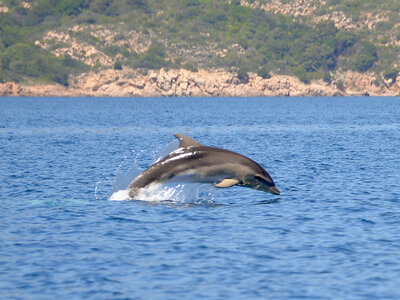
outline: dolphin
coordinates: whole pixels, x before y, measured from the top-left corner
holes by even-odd
[[[224,149],[214,147],[204,146],[188,136],[177,133],[173,135],[179,140],[179,148],[173,151],[163,158],[156,162],[133,180],[129,186],[129,195],[132,199],[138,196],[140,189],[145,188],[154,183],[178,182],[191,181],[189,182],[211,183],[218,188],[227,188],[235,185],[254,189],[278,195],[280,194],[271,177],[264,168],[254,161],[240,154]]]

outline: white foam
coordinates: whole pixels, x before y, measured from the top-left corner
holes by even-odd
[[[115,192],[110,196],[109,200],[116,201],[118,201],[131,200],[129,196],[129,190],[127,189],[123,189],[125,190],[119,190]]]
[[[167,201],[165,200],[176,202],[184,202],[183,192],[184,188],[184,185],[178,185],[175,187],[171,187],[165,186],[161,184],[151,184],[145,188],[139,189],[136,197],[135,195],[135,200],[154,202]],[[133,200],[129,195],[129,189],[122,189],[115,192],[110,196],[109,200],[116,201]]]
[[[161,202],[166,201],[176,203],[201,203],[205,202],[209,203],[213,202],[214,192],[212,185],[193,183],[186,183],[184,184],[179,184],[171,186],[160,184],[152,184],[144,188],[140,189],[134,199],[130,198],[128,189],[122,189],[115,192],[109,197],[109,200],[114,201],[139,200],[149,202]]]
[[[164,201],[168,200],[173,201],[177,200],[177,196],[179,195],[181,189],[179,184],[176,188],[172,187],[164,186],[161,184],[152,184],[144,188],[140,189],[135,199],[143,201],[148,201],[155,202]]]

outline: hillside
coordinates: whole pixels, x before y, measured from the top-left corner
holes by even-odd
[[[146,76],[150,70],[174,70],[185,69],[194,73],[201,69],[211,73],[227,72],[236,76],[238,83],[247,84],[256,74],[260,79],[267,80],[272,76],[295,76],[304,84],[319,81],[340,91],[352,84],[346,82],[349,73],[368,74],[373,85],[390,89],[396,82],[399,72],[400,50],[400,3],[396,0],[381,1],[363,0],[256,0],[252,1],[166,0],[44,0],[34,1],[0,0],[0,83],[13,82],[25,85],[57,83],[67,86],[76,86],[82,77],[95,73],[99,74],[109,69],[128,70],[131,77]]]

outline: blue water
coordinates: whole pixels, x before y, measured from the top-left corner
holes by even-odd
[[[213,99],[64,99],[0,98],[0,299],[146,299],[400,299],[400,98],[319,98]],[[240,187],[214,190],[204,198],[188,202],[111,201],[107,198],[113,189],[117,173],[123,173],[133,166],[145,169],[163,149],[174,140],[174,132],[186,133],[204,144],[226,148],[246,155],[257,161],[270,173],[281,193],[280,197]]]

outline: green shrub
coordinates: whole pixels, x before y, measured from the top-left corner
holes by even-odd
[[[26,78],[47,79],[45,80],[56,82],[64,85],[68,85],[68,78],[70,73],[75,70],[83,70],[82,64],[74,60],[70,56],[62,57],[56,57],[40,48],[28,43],[18,43],[7,48],[1,55],[1,68],[6,75],[3,75],[3,78],[8,78],[9,80]]]
[[[111,4],[111,0],[92,0],[90,4],[90,9],[94,12],[100,14],[107,14],[108,9],[109,9]]]
[[[192,72],[198,72],[198,68],[193,64],[195,63],[189,62],[188,62],[184,64],[183,63],[182,68],[188,70]]]
[[[166,61],[166,54],[164,46],[158,43],[155,43],[145,52],[137,57],[133,65],[136,67],[148,69],[157,69],[170,66],[170,62]]]
[[[375,46],[373,43],[369,42],[364,42],[362,44],[358,54],[353,62],[353,69],[354,69],[360,72],[364,72],[370,69],[378,59],[377,51]]]
[[[104,53],[108,55],[113,57],[117,55],[119,52],[120,54],[121,47],[116,45],[110,45],[108,46],[107,46],[103,49]]]
[[[130,9],[141,10],[142,12],[149,13],[151,12],[149,5],[146,0],[126,0],[126,2],[128,6]]]
[[[113,70],[122,70],[122,65],[120,61],[116,61],[114,64],[113,68],[115,69]]]
[[[398,75],[399,75],[399,70],[395,69],[390,69],[392,70],[389,70],[385,72],[384,71],[383,77],[387,80],[391,79],[393,83],[395,83]]]
[[[340,91],[344,91],[345,87],[344,89],[344,85],[342,81],[340,80],[339,80],[335,82],[336,86]]]
[[[323,76],[323,80],[327,83],[330,84],[332,82],[332,78],[330,73],[328,72],[324,72]]]
[[[261,68],[257,70],[257,75],[258,75],[263,78],[266,79],[272,78],[271,77],[270,72],[268,68],[264,66],[262,67]]]
[[[67,15],[77,15],[84,9],[88,8],[88,4],[86,0],[61,0],[56,7],[56,11],[62,14]]]
[[[248,69],[245,67],[240,67],[237,72],[237,76],[240,81],[240,82],[245,84],[249,82]]]
[[[298,77],[300,81],[307,84],[310,83],[310,80],[307,72],[304,66],[300,65],[292,67],[292,70],[294,74],[294,75]]]
[[[336,38],[335,51],[337,55],[343,54],[346,50],[354,45],[357,41],[355,34],[345,31],[340,31],[336,34]]]

